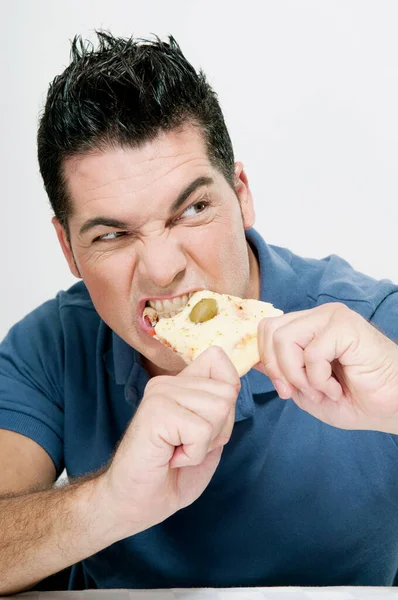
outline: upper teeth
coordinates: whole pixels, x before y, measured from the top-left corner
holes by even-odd
[[[172,316],[184,308],[187,303],[193,292],[192,293],[186,294],[182,296],[176,297],[172,299],[165,299],[164,301],[158,300],[153,301],[149,300],[148,304],[157,311],[158,314],[163,316],[165,314]]]

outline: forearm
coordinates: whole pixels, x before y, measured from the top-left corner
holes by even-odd
[[[107,506],[106,496],[101,476],[96,478],[66,486],[62,488],[46,490],[15,497],[0,498],[0,594],[16,593],[34,585],[41,580],[103,549],[118,540],[117,527],[113,521],[111,507]]]

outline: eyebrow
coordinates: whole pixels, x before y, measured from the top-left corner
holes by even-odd
[[[213,178],[206,176],[201,176],[190,183],[178,196],[171,206],[169,211],[171,214],[177,211],[182,206],[189,196],[199,188],[205,186],[212,185],[214,182]],[[111,218],[105,217],[94,217],[84,222],[79,231],[79,235],[82,235],[91,229],[98,226],[102,226],[110,228],[126,230],[130,228],[128,223]]]
[[[213,184],[214,180],[210,177],[206,176],[201,176],[196,179],[187,186],[179,195],[175,201],[172,205],[170,209],[170,213],[176,212],[184,203],[190,195],[200,187],[208,186]]]
[[[84,234],[91,229],[98,226],[102,226],[110,228],[119,229],[128,229],[128,224],[125,222],[105,217],[93,217],[95,218],[88,219],[81,227],[79,231],[79,236]]]

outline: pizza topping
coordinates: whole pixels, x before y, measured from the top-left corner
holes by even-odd
[[[194,306],[189,315],[190,321],[194,323],[202,323],[208,321],[213,318],[218,314],[218,309],[216,300],[213,298],[203,298]]]

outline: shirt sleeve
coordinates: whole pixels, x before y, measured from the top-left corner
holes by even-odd
[[[53,300],[42,305],[14,326],[0,345],[0,428],[16,432],[30,438],[39,444],[50,456],[55,466],[58,478],[64,466],[63,453],[63,434],[64,412],[62,387],[63,379],[63,338],[57,300]]]
[[[391,339],[398,343],[398,290],[395,290],[384,298],[384,299],[378,306],[370,320],[378,329]],[[398,435],[394,434],[390,434],[391,438],[398,447]]]
[[[398,289],[395,289],[383,299],[374,312],[370,320],[375,326],[387,336],[398,343]]]

